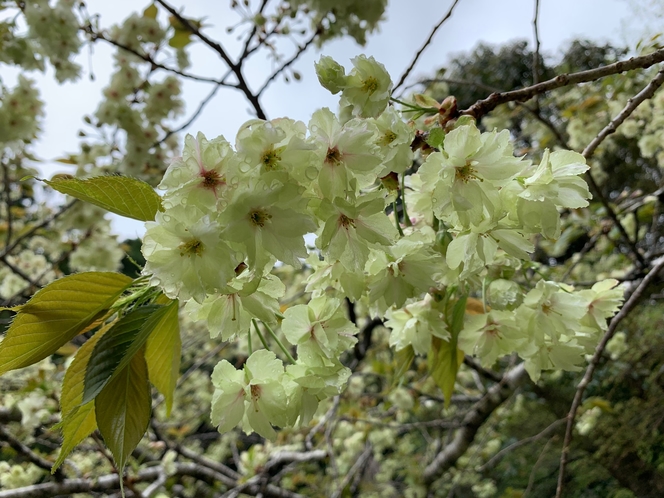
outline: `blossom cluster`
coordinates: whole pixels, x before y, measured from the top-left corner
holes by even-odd
[[[481,133],[472,122],[461,120],[447,131],[440,146],[427,156],[416,174],[406,175],[415,158],[410,146],[416,131],[389,102],[392,83],[383,66],[371,58],[359,56],[349,74],[333,60],[324,57],[316,66],[322,86],[342,95],[338,114],[326,108],[316,111],[307,125],[287,118],[249,121],[239,129],[234,146],[223,137],[208,140],[203,134],[186,137],[183,155],[169,166],[162,181],[164,211],[147,223],[143,249],[152,285],[159,286],[168,297],[187,301],[186,310],[222,339],[250,338],[252,325],[265,346],[264,334],[279,345],[289,364],[266,348],[251,352],[241,371],[223,359],[213,373],[212,419],[222,432],[237,426],[274,438],[274,427],[309,423],[321,400],[339,393],[351,373],[339,360],[356,342],[357,326],[345,316],[344,298],[357,303],[391,329],[390,344],[398,350],[411,346],[416,354],[427,355],[434,339],[446,341],[457,333],[459,347],[489,366],[500,356],[516,351],[535,380],[543,369],[576,369],[620,304],[622,293],[614,281],[599,282],[590,290],[574,291],[571,287],[542,280],[526,289],[509,277],[528,267],[535,234],[552,240],[560,235],[560,210],[587,207],[590,194],[580,175],[588,169],[581,154],[567,151],[545,152],[538,165],[514,155],[508,131]],[[282,308],[285,286],[271,273],[276,264],[311,268],[306,284],[309,302]],[[472,293],[482,296],[483,312],[467,315],[460,331],[454,329],[449,305]],[[392,178],[404,178],[398,205]],[[316,234],[316,250],[307,250],[305,235]]]

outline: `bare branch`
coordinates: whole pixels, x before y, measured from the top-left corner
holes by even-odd
[[[533,83],[535,84],[539,83],[539,76],[540,44],[538,24],[539,14],[540,0],[535,0],[535,9],[533,22],[533,26],[535,42],[535,49],[533,53],[532,69],[533,75]]]
[[[426,40],[413,59],[410,64],[401,76],[397,84],[393,89],[393,95],[399,87],[401,87],[413,69],[422,54],[429,45],[437,31],[444,23],[447,20],[451,17],[454,9],[459,2],[459,0],[455,0],[446,14],[434,27]]]
[[[518,448],[539,440],[556,431],[561,424],[567,419],[562,418],[555,421],[537,434],[520,440],[502,449],[484,464],[480,467],[479,471],[484,472],[496,466],[503,457],[508,453]]]
[[[368,460],[371,455],[373,448],[371,444],[367,442],[364,450],[359,456],[348,472],[335,492],[331,494],[331,498],[340,498],[342,495],[345,488],[350,484],[354,477],[362,468],[366,464]]]
[[[320,24],[313,35],[302,45],[298,47],[298,49],[293,56],[289,59],[273,73],[270,76],[259,90],[256,95],[260,96],[276,77],[297,60],[311,45],[315,40],[318,35],[322,32],[322,27]]]
[[[651,283],[657,279],[659,274],[664,268],[664,257],[662,257],[653,267],[631,294],[619,312],[611,320],[606,332],[599,343],[582,379],[578,386],[569,412],[567,416],[567,426],[561,456],[556,498],[562,498],[566,466],[568,462],[569,450],[572,438],[575,418],[582,401],[583,395],[593,376],[608,342],[613,336],[619,324],[636,306]]]
[[[176,9],[163,0],[155,0],[169,12],[184,26],[218,54],[237,78],[237,83],[236,88],[242,91],[247,99],[252,105],[256,114],[259,119],[268,119],[259,101],[258,95],[252,93],[247,84],[241,69],[241,63],[234,63],[221,45],[204,34],[186,18],[181,15]]]
[[[552,79],[524,88],[506,92],[494,93],[487,98],[477,102],[467,109],[460,112],[461,115],[469,115],[478,119],[502,104],[513,101],[524,102],[535,96],[558,88],[596,80],[608,76],[636,69],[644,69],[664,61],[664,48],[643,56],[635,57],[599,68],[568,74],[562,74]]]
[[[194,81],[205,82],[232,87],[237,86],[231,84],[223,83],[223,80],[202,76],[195,75],[181,71],[175,68],[166,66],[156,61],[151,57],[136,50],[107,37],[102,33],[92,31],[91,27],[86,27],[80,29],[82,29],[90,35],[92,41],[102,40],[120,49],[130,53],[149,63],[154,67],[176,74],[184,78],[194,80]]]
[[[608,124],[602,130],[586,147],[582,153],[585,158],[589,159],[602,142],[610,135],[614,133],[623,122],[635,111],[638,106],[646,100],[652,98],[657,90],[664,82],[664,69],[661,69],[653,80],[636,95],[628,100],[627,104],[619,114]]]
[[[502,382],[491,387],[479,402],[475,404],[465,416],[461,424],[461,428],[456,431],[452,440],[433,460],[425,469],[423,473],[423,479],[427,484],[431,484],[446,470],[453,466],[471,445],[479,429],[494,411],[513,394],[516,389],[529,378],[523,363],[504,374]]]

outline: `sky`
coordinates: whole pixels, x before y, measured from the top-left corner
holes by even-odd
[[[385,18],[378,32],[368,36],[367,44],[363,48],[351,39],[339,39],[324,45],[322,49],[312,48],[301,57],[293,67],[302,75],[301,81],[288,83],[280,78],[266,90],[260,101],[269,118],[288,117],[306,122],[317,108],[326,106],[336,108],[337,98],[318,85],[313,63],[323,55],[329,55],[348,68],[352,58],[360,54],[372,56],[385,65],[396,82],[436,23],[444,16],[452,4],[452,0],[389,0]],[[34,74],[46,105],[46,115],[41,136],[34,150],[43,161],[38,166],[44,176],[71,171],[53,159],[77,152],[83,115],[94,111],[112,72],[112,48],[99,42],[90,49],[84,47],[78,61],[83,67],[83,76],[77,83],[56,84],[50,72],[43,76]],[[533,23],[535,0],[460,0],[451,16],[438,32],[406,82],[412,83],[441,67],[453,56],[472,50],[479,42],[502,44],[515,39],[534,40]],[[636,0],[540,0],[539,33],[542,53],[555,57],[568,42],[580,38],[632,47],[637,42],[639,21],[634,6]],[[223,134],[231,143],[242,123],[253,117],[250,106],[238,91],[221,88],[216,97],[187,131],[194,134],[201,130],[209,139]],[[236,54],[242,45],[236,38],[243,28],[229,35],[224,28],[239,21],[229,6],[231,0],[172,0],[171,5],[184,9],[183,13],[189,18],[205,18],[205,34],[220,41],[230,54]],[[134,11],[142,11],[150,2],[139,0],[87,0],[88,11],[100,14],[101,25],[106,27],[120,21]],[[192,65],[189,71],[196,74],[218,77],[227,70],[222,61],[201,43],[190,44]],[[247,64],[245,75],[252,89],[259,88],[274,67],[274,63],[264,57],[256,57]],[[182,89],[187,111],[177,122],[183,122],[209,91],[209,85],[187,81]],[[122,237],[136,237],[144,233],[142,223],[113,218],[113,229]],[[250,9],[255,9],[259,1],[250,0]]]

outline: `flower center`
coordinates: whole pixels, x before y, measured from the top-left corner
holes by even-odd
[[[483,181],[476,176],[477,170],[471,166],[470,162],[471,161],[467,160],[465,165],[460,167],[455,167],[455,179],[464,183],[468,183],[472,179],[477,179]]]
[[[385,146],[386,146],[393,142],[397,137],[396,133],[388,129],[378,141],[378,145]]]
[[[365,80],[363,80],[363,83],[362,90],[367,93],[372,94],[378,89],[378,80],[374,77],[369,77]]]
[[[339,225],[346,229],[350,227],[356,228],[355,227],[355,220],[348,218],[345,214],[341,214],[338,221]]]
[[[251,221],[254,225],[262,228],[272,217],[270,214],[263,210],[257,209],[250,212],[249,216]]]
[[[180,254],[182,257],[186,256],[191,257],[192,255],[199,256],[203,253],[204,247],[203,243],[197,239],[192,239],[192,240],[185,242],[179,246]]]
[[[220,186],[225,184],[224,178],[217,171],[213,170],[201,170],[201,176],[203,180],[201,184],[201,187],[207,190],[211,190],[216,193],[216,189]]]
[[[281,159],[280,154],[271,147],[264,152],[261,158],[261,161],[267,171],[271,171],[276,169]]]
[[[327,155],[326,153],[325,163],[330,164],[337,164],[341,162],[341,154],[337,147],[336,146],[332,148],[328,148]]]
[[[256,402],[258,401],[261,395],[261,387],[258,385],[253,385],[253,383],[250,387],[251,396],[253,401]]]

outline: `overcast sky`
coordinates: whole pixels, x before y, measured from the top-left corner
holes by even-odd
[[[286,116],[307,122],[317,108],[336,105],[336,99],[318,85],[312,64],[323,54],[331,56],[348,68],[351,58],[359,54],[372,55],[386,66],[394,80],[398,79],[435,24],[450,8],[452,0],[390,0],[380,31],[369,36],[367,45],[363,47],[348,39],[332,41],[321,49],[312,48],[293,67],[302,74],[302,81],[287,84],[281,78],[266,90],[261,102],[269,118]],[[111,59],[112,49],[98,42],[91,53],[85,48],[78,59],[84,69],[83,77],[77,83],[55,84],[51,74],[37,77],[46,107],[46,115],[40,140],[35,147],[36,155],[44,159],[39,168],[47,178],[58,172],[68,172],[66,166],[50,160],[78,150],[78,133],[84,114],[93,112],[112,71]],[[460,0],[452,16],[439,31],[411,74],[408,82],[413,82],[445,64],[451,56],[469,51],[480,42],[500,44],[516,39],[533,40],[534,0]],[[540,37],[542,53],[556,56],[570,40],[581,38],[621,45],[634,45],[638,40],[636,28],[638,24],[631,0],[540,0]],[[239,126],[252,116],[250,107],[241,94],[227,89],[222,89],[188,131],[194,133],[201,130],[209,139],[222,134],[232,143]],[[183,12],[188,17],[205,19],[205,34],[222,42],[230,54],[238,53],[240,42],[225,32],[225,27],[238,21],[229,7],[230,0],[191,0],[171,2],[178,7],[186,6]],[[150,3],[136,0],[87,0],[88,11],[100,13],[101,25],[107,27],[121,20],[134,10],[142,11]],[[192,73],[220,77],[226,69],[222,61],[200,43],[191,44]],[[253,89],[259,88],[274,66],[268,59],[256,57],[246,68],[246,78]],[[187,82],[183,88],[188,114],[209,91],[209,85]],[[114,222],[114,229],[123,236],[139,236],[143,232],[141,223]],[[252,0],[254,8],[260,2]]]

